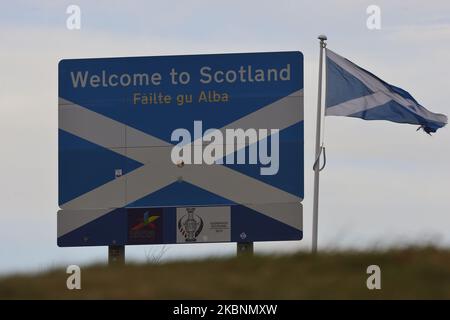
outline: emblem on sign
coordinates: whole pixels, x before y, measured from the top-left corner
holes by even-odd
[[[158,243],[162,241],[162,209],[153,209],[147,210],[139,208],[134,209],[128,209],[128,242],[132,244],[149,244]]]
[[[199,235],[203,228],[204,223],[201,217],[195,214],[195,208],[186,208],[186,214],[179,219],[178,224],[178,228],[181,233],[185,238],[185,242],[197,242],[197,236]]]

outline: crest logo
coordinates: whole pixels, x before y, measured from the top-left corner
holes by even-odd
[[[196,242],[198,236],[203,229],[204,223],[201,217],[195,214],[195,208],[186,208],[186,214],[181,217],[178,221],[178,229],[185,239],[186,242]]]

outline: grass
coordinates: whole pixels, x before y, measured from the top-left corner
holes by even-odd
[[[424,248],[393,249],[385,251],[361,252],[327,252],[314,256],[304,253],[287,256],[259,256],[171,263],[163,264],[133,264],[120,267],[112,267],[97,265],[82,268],[81,277],[82,290],[67,290],[66,285],[67,275],[63,269],[57,269],[35,275],[16,275],[0,279],[0,299],[450,299],[450,250],[446,250],[428,247]],[[373,263],[381,267],[381,290],[368,290],[366,286],[367,275],[366,268]]]

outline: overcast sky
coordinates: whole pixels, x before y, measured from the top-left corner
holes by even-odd
[[[0,161],[2,173],[0,181],[0,273],[24,270],[43,270],[51,266],[73,263],[81,264],[106,260],[107,248],[57,248],[56,243],[57,182],[57,62],[63,58],[74,58],[146,55],[301,50],[305,57],[305,166],[304,241],[256,244],[256,252],[271,252],[309,250],[311,241],[312,189],[312,169],[317,88],[318,48],[317,34],[324,33],[329,37],[328,47],[393,84],[408,90],[422,105],[435,112],[449,114],[450,40],[450,1],[319,1],[213,1],[20,1],[2,3],[0,13]],[[432,240],[450,246],[450,169],[450,130],[444,127],[431,137],[416,130],[416,126],[338,117],[328,117],[325,126],[325,141],[327,149],[328,163],[321,176],[319,247],[362,248],[383,244],[416,243]],[[164,258],[169,259],[231,254],[235,251],[235,244],[168,246]],[[81,30],[70,31],[66,27],[66,7],[75,3],[81,7]],[[369,30],[366,26],[366,7],[376,3],[381,9],[381,30]],[[127,258],[142,260],[160,250],[159,246],[127,247]]]

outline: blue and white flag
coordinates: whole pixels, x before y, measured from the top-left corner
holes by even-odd
[[[434,132],[447,124],[447,116],[431,112],[419,104],[407,91],[389,84],[367,71],[330,50],[326,48],[327,76],[327,81],[326,108],[325,115],[355,117],[367,120],[386,120],[399,123],[404,123],[420,125],[423,130],[428,133]]]

